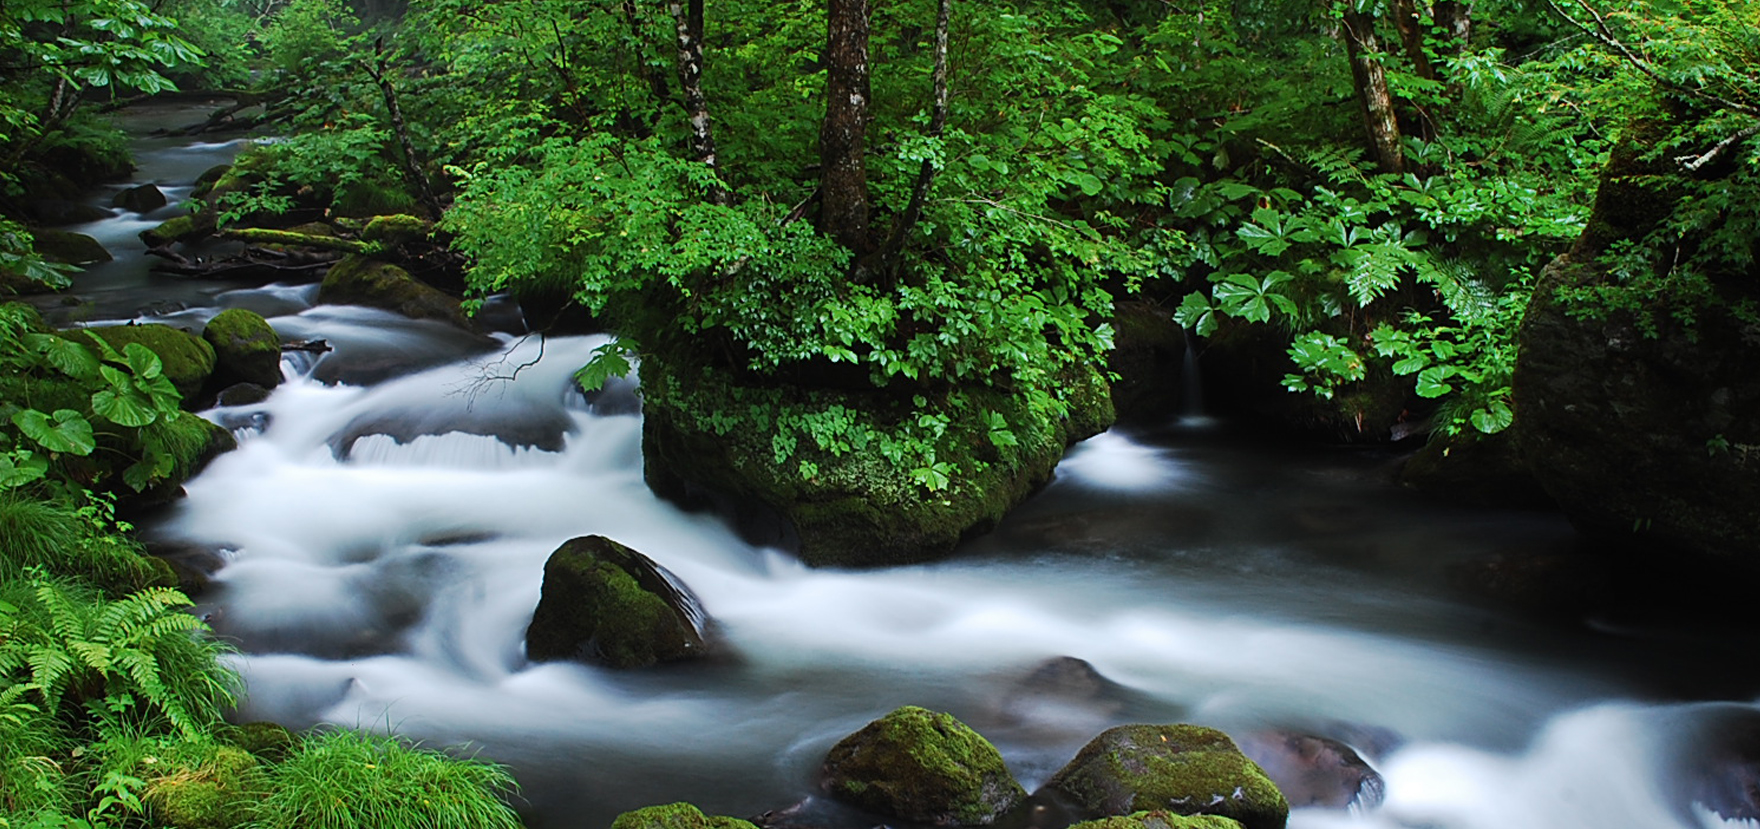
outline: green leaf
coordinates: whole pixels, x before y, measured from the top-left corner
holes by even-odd
[[[16,488],[44,477],[48,470],[48,458],[27,450],[16,450],[0,456],[0,489]]]
[[[76,342],[57,335],[40,333],[27,335],[23,339],[25,344],[37,353],[51,367],[70,377],[77,379],[89,379],[97,374],[101,362],[91,350]]]
[[[1421,397],[1430,398],[1440,397],[1454,391],[1453,386],[1446,382],[1447,378],[1456,373],[1456,369],[1449,366],[1432,366],[1420,372],[1417,379],[1416,391]]]
[[[1186,295],[1173,315],[1174,320],[1183,327],[1191,330],[1199,336],[1207,336],[1215,331],[1218,325],[1210,300],[1202,294],[1193,292]]]
[[[1503,430],[1513,423],[1514,412],[1503,400],[1493,400],[1485,407],[1474,411],[1471,418],[1473,425],[1481,432],[1487,434],[1494,434]]]
[[[49,451],[83,456],[91,453],[96,448],[91,425],[79,412],[69,409],[60,409],[49,415],[34,409],[27,409],[15,413],[10,420],[27,436]]]
[[[125,346],[124,354],[125,360],[135,377],[144,381],[163,376],[163,364],[161,358],[153,351],[145,346],[138,343],[130,343]]]
[[[158,413],[150,402],[133,390],[121,391],[112,389],[95,392],[91,398],[94,413],[118,425],[128,427],[139,427],[151,424],[158,418]]]

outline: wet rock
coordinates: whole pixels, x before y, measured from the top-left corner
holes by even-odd
[[[130,344],[139,343],[157,354],[162,362],[164,375],[183,397],[186,407],[192,405],[216,367],[215,349],[201,338],[186,331],[161,324],[151,323],[76,329],[63,332],[64,337],[89,345],[91,338],[101,339],[120,353]]]
[[[155,186],[149,183],[122,190],[115,195],[112,201],[114,207],[140,214],[144,214],[165,206],[168,202],[166,196]]]
[[[114,258],[102,244],[89,235],[62,230],[42,229],[32,229],[35,250],[49,262],[74,265],[85,265],[110,261]]]
[[[1068,829],[1239,829],[1242,825],[1233,819],[1212,815],[1184,816],[1165,810],[1155,810],[1098,819],[1074,824]]]
[[[44,199],[27,204],[27,212],[39,224],[52,226],[80,224],[98,221],[112,217],[111,211],[80,201],[68,199]]]
[[[271,390],[260,385],[252,383],[238,383],[227,387],[216,395],[216,405],[226,407],[253,405],[264,401],[271,395]],[[227,428],[238,428],[238,426],[226,422]]]
[[[988,741],[950,715],[909,705],[891,712],[838,742],[828,754],[823,769],[826,787],[833,796],[869,811],[914,822],[943,826],[987,825],[1025,799],[1026,793],[1008,770],[999,753]]]
[[[1239,749],[1258,765],[1275,784],[1292,807],[1373,808],[1380,805],[1385,796],[1385,783],[1381,776],[1348,745],[1328,738],[1278,730],[1251,734],[1240,741]]]
[[[157,248],[166,247],[178,242],[187,243],[197,241],[213,234],[217,227],[215,216],[210,211],[171,218],[152,228],[142,231],[139,236],[149,248]]]
[[[317,299],[319,304],[342,304],[381,308],[414,319],[426,319],[448,323],[468,331],[475,331],[473,323],[462,310],[459,300],[419,281],[398,266],[361,256],[352,255],[344,258],[329,269],[321,285]]]
[[[527,657],[535,661],[578,659],[615,668],[635,668],[704,655],[708,649],[704,634],[708,619],[699,602],[670,574],[646,556],[605,537],[596,535],[570,539],[546,560],[541,597],[526,634]]]
[[[434,231],[434,224],[428,220],[405,214],[375,216],[369,220],[361,232],[361,239],[370,242],[378,242],[388,248],[393,248],[425,239]]]
[[[1403,485],[1451,502],[1487,506],[1534,509],[1555,508],[1554,504],[1531,472],[1518,440],[1519,425],[1492,435],[1465,433],[1452,437],[1437,436],[1407,459],[1400,471],[1399,481]]]
[[[1094,739],[1044,785],[1044,792],[1069,800],[1097,816],[1129,815],[1137,811],[1163,809],[1182,815],[1215,814],[1237,820],[1247,829],[1282,829],[1288,817],[1289,803],[1261,768],[1239,750],[1225,733],[1204,726],[1183,725],[1130,725],[1111,728]]]
[[[211,319],[203,329],[202,338],[212,346],[216,357],[215,381],[228,385],[244,383],[270,389],[281,382],[281,342],[273,327],[260,315],[240,307],[223,311]]]
[[[1120,421],[1126,423],[1160,423],[1178,413],[1185,403],[1184,372],[1187,342],[1184,329],[1173,321],[1171,311],[1155,303],[1142,301],[1120,301],[1116,306],[1114,321],[1115,345],[1108,357],[1108,368],[1119,376],[1112,384],[1112,396]]]
[[[1118,720],[1132,696],[1129,690],[1106,678],[1085,660],[1064,656],[1044,660],[1011,681],[996,708],[996,724],[1033,736],[1081,739]]]
[[[688,803],[680,802],[671,804],[646,807],[621,814],[611,823],[611,829],[756,829],[755,825],[739,818],[706,815],[697,807]]]

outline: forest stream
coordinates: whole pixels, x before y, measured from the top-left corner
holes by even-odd
[[[1745,645],[1703,625],[1631,625],[1613,618],[1539,620],[1466,597],[1450,585],[1459,567],[1497,553],[1571,548],[1575,534],[1558,514],[1438,506],[1392,484],[1393,450],[1301,448],[1197,417],[1095,437],[1072,449],[1045,490],[946,563],[869,571],[809,570],[781,551],[749,546],[714,515],[686,513],[652,495],[642,480],[639,415],[629,388],[588,401],[571,378],[604,338],[500,336],[486,353],[457,331],[364,308],[311,305],[316,286],[210,284],[149,275],[134,234],[163,217],[126,215],[76,229],[104,240],[119,261],[77,276],[74,292],[93,304],[60,312],[94,324],[140,319],[195,327],[225,307],[262,312],[285,340],[326,339],[331,353],[289,352],[284,383],[264,403],[204,411],[241,440],[186,486],[188,496],[146,529],[155,541],[219,551],[224,560],[198,610],[240,651],[233,659],[249,690],[237,717],[304,727],[323,722],[397,731],[432,746],[463,744],[513,768],[532,827],[601,827],[626,809],[686,799],[715,814],[753,815],[817,797],[816,769],[834,741],[907,703],[953,713],[992,741],[1030,791],[1105,727],[1128,722],[1198,722],[1241,735],[1281,728],[1349,742],[1385,777],[1385,803],[1362,810],[1295,809],[1292,828],[1649,829],[1735,825],[1694,804],[1752,780],[1753,769],[1718,756],[1718,744],[1760,731]],[[599,533],[648,554],[690,586],[710,615],[726,655],[707,662],[624,673],[570,663],[530,664],[521,651],[547,557],[565,539]],[[196,175],[237,148],[145,137],[136,143],[137,181],[155,181],[177,203]],[[135,130],[189,118],[178,111],[132,117]]]

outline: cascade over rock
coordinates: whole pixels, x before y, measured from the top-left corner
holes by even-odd
[[[1044,785],[1045,793],[1068,800],[1098,816],[1126,815],[1142,810],[1165,809],[1183,815],[1218,815],[1238,821],[1247,829],[1281,829],[1287,820],[1290,804],[1269,777],[1225,733],[1198,725],[1125,725],[1106,730],[1091,741]]]
[[[656,494],[689,507],[712,506],[734,514],[735,523],[753,542],[790,547],[810,566],[871,567],[913,563],[945,558],[962,539],[990,530],[1010,510],[1046,483],[1068,446],[1110,427],[1115,415],[1106,382],[1094,371],[1068,380],[1074,392],[1068,416],[1059,420],[1032,411],[1017,397],[992,389],[968,391],[976,410],[988,409],[1023,427],[1017,433],[1019,445],[1004,452],[992,444],[988,430],[972,412],[948,412],[948,438],[938,445],[937,459],[958,470],[943,489],[932,490],[914,478],[910,466],[887,458],[875,447],[822,449],[810,435],[777,429],[785,414],[834,412],[856,424],[881,424],[885,418],[917,417],[908,399],[901,402],[888,392],[742,386],[717,369],[686,371],[649,357],[642,365],[644,477]],[[794,447],[789,454],[777,451],[784,444]]]
[[[915,822],[943,826],[987,825],[1025,799],[1026,793],[1010,773],[997,750],[989,742],[949,714],[906,705],[841,740],[829,751],[824,766],[826,788],[836,797],[873,812]]]
[[[1697,309],[1691,330],[1675,315],[1662,310],[1650,316],[1654,329],[1648,331],[1640,309],[1614,308],[1589,314],[1560,298],[1561,289],[1615,285],[1620,280],[1598,259],[1612,244],[1644,237],[1668,214],[1680,193],[1668,184],[1677,174],[1668,158],[1647,158],[1662,133],[1661,125],[1641,124],[1632,128],[1604,170],[1591,221],[1571,251],[1545,268],[1521,327],[1514,390],[1523,452],[1541,485],[1584,534],[1652,558],[1687,549],[1760,574],[1760,522],[1754,519],[1754,504],[1760,503],[1760,331],[1729,310],[1737,300],[1755,297],[1758,272],[1705,274],[1717,298]]]
[[[703,655],[708,649],[702,632],[708,619],[694,597],[651,559],[610,539],[595,535],[572,539],[560,546],[545,563],[542,593],[526,635],[527,656],[534,661],[581,659],[615,668],[636,668]]]

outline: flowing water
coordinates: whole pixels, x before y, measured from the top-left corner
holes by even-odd
[[[241,718],[394,730],[434,745],[464,744],[515,769],[532,826],[599,828],[624,809],[688,799],[712,813],[750,815],[818,797],[814,772],[833,742],[894,707],[911,703],[952,712],[993,740],[1029,790],[1046,779],[1089,738],[1115,723],[1195,721],[1241,734],[1276,727],[1336,736],[1359,747],[1386,778],[1386,804],[1366,811],[1295,810],[1292,827],[1594,829],[1724,826],[1726,821],[1692,803],[1708,786],[1727,784],[1710,743],[1755,728],[1749,644],[1701,630],[1535,621],[1463,599],[1449,588],[1452,567],[1493,553],[1570,547],[1573,534],[1556,514],[1439,508],[1389,484],[1390,454],[1277,446],[1197,420],[1132,434],[1109,432],[1073,448],[1047,489],[949,562],[876,571],[809,570],[781,551],[747,545],[714,516],[685,513],[655,498],[641,481],[640,416],[615,400],[588,402],[569,379],[603,338],[501,339],[486,353],[467,338],[365,309],[311,305],[311,286],[270,285],[214,291],[173,318],[196,324],[222,306],[261,309],[286,339],[328,338],[337,351],[284,361],[287,382],[262,404],[207,411],[242,440],[187,486],[188,496],[151,529],[158,538],[220,550],[225,561],[200,609],[242,651],[234,661],[249,685]],[[655,558],[692,588],[712,617],[725,657],[631,673],[524,659],[521,647],[548,554],[567,538],[592,533],[610,536]],[[1028,678],[1063,656],[1083,660],[1110,683],[1084,693],[1060,693]],[[873,825],[825,811],[832,825]]]

